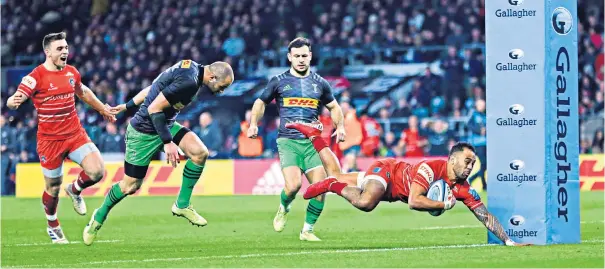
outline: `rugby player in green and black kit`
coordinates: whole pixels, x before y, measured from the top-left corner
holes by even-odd
[[[214,94],[222,93],[234,80],[233,70],[230,65],[224,62],[218,62],[205,66],[190,60],[182,60],[161,73],[153,82],[151,86],[144,89],[127,103],[112,108],[112,113],[117,114],[126,110],[135,109],[141,105],[127,127],[125,161],[125,176],[121,181],[113,185],[101,206],[95,210],[83,233],[83,240],[86,245],[92,244],[99,230],[113,207],[128,195],[135,193],[141,185],[153,156],[159,151],[163,149],[167,156],[167,160],[175,168],[179,162],[178,147],[189,157],[184,167],[182,184],[176,201],[172,206],[172,214],[186,218],[194,225],[205,226],[208,222],[196,212],[190,204],[190,199],[194,187],[201,175],[208,155],[208,149],[195,134],[175,121],[179,111],[192,102],[200,91],[209,91]]]
[[[277,142],[280,162],[285,181],[285,187],[282,191],[280,205],[273,222],[274,230],[280,232],[284,229],[291,204],[300,188],[302,180],[301,172],[304,172],[311,183],[320,181],[327,177],[321,161],[311,142],[301,133],[293,129],[284,128],[287,122],[298,122],[310,124],[318,123],[318,117],[323,106],[327,107],[330,111],[332,120],[336,128],[335,134],[339,142],[344,141],[345,135],[342,110],[333,95],[330,84],[318,74],[310,71],[310,64],[312,56],[310,42],[304,38],[295,38],[288,46],[288,56],[291,66],[289,70],[271,79],[261,97],[256,100],[253,107],[248,137],[255,138],[258,133],[258,121],[264,113],[265,106],[275,99],[279,108],[280,124]],[[299,237],[302,241],[322,241],[313,233],[313,227],[323,209],[325,197],[323,195],[309,201],[304,225]]]

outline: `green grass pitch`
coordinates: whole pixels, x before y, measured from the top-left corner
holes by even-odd
[[[604,267],[604,246],[603,239],[604,199],[603,192],[581,192],[582,244],[572,245],[537,246],[518,248],[486,245],[486,231],[470,212],[461,204],[439,217],[433,217],[426,213],[410,211],[404,203],[381,203],[371,214],[358,211],[338,196],[329,196],[325,209],[316,226],[316,232],[323,242],[299,242],[298,234],[302,226],[307,202],[300,197],[295,200],[286,229],[280,233],[273,232],[272,219],[278,206],[279,196],[249,196],[193,197],[193,206],[210,222],[208,226],[201,228],[190,225],[185,219],[172,217],[170,209],[175,197],[128,197],[114,208],[101,231],[96,243],[89,247],[82,244],[81,233],[90,216],[79,216],[73,210],[69,199],[62,197],[59,207],[59,219],[68,239],[73,242],[68,245],[51,245],[45,230],[46,225],[40,199],[1,198],[1,262],[3,267],[46,267],[50,268],[85,267],[172,267],[430,267]],[[89,214],[103,201],[99,198],[87,198]]]

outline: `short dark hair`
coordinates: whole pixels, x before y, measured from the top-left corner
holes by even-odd
[[[310,41],[306,38],[302,37],[297,37],[289,43],[288,48],[288,52],[291,52],[291,49],[294,48],[300,48],[304,46],[308,46],[310,50],[311,49],[311,45]]]
[[[52,42],[58,40],[62,40],[66,39],[66,33],[64,32],[60,32],[58,33],[51,33],[44,36],[43,41],[43,48],[46,49],[49,45]]]
[[[465,142],[458,142],[450,149],[449,156],[451,156],[457,152],[462,152],[465,148],[470,150],[473,152],[475,152],[475,150],[474,146],[469,143]]]

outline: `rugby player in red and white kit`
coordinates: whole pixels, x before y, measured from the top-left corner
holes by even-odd
[[[47,232],[53,243],[68,243],[57,218],[57,212],[58,198],[62,181],[62,168],[63,162],[66,157],[81,166],[83,170],[75,181],[65,187],[65,191],[72,200],[75,211],[81,215],[86,215],[86,206],[80,194],[82,190],[97,183],[104,175],[104,164],[98,149],[91,141],[80,122],[75,107],[75,95],[99,112],[107,120],[114,123],[115,117],[110,112],[109,107],[100,102],[93,92],[86,86],[81,83],[81,76],[76,68],[66,64],[68,53],[68,46],[65,32],[47,34],[43,40],[43,47],[46,57],[45,62],[37,67],[28,75],[23,78],[16,92],[7,100],[7,106],[11,109],[16,109],[30,97],[36,109],[38,122],[37,149],[45,180],[45,189],[42,195],[42,201],[46,215],[48,225]]]
[[[328,192],[336,193],[346,199],[355,207],[366,212],[372,211],[380,201],[401,201],[408,204],[411,209],[421,211],[448,210],[454,207],[457,200],[461,200],[490,231],[509,246],[525,246],[511,240],[495,217],[487,211],[478,194],[468,183],[467,179],[473,168],[476,158],[473,146],[467,143],[459,142],[451,149],[447,160],[422,161],[415,165],[389,158],[375,161],[365,172],[342,173],[337,159],[322,139],[314,139],[321,136],[321,130],[314,125],[306,125],[298,123],[288,123],[285,127],[295,129],[301,132],[313,142],[314,147],[318,152],[329,177],[308,187],[304,195],[306,200]],[[452,190],[452,194],[445,202],[435,201],[426,197],[430,184],[436,180],[444,180]]]

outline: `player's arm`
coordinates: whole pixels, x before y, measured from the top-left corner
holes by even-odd
[[[436,179],[433,170],[427,163],[422,163],[418,168],[416,173],[413,178],[410,187],[410,191],[408,199],[408,204],[411,210],[423,211],[442,210],[442,209],[449,210],[455,205],[456,199],[453,195],[447,198],[445,202],[435,201],[426,197],[429,187],[429,183]]]
[[[22,80],[18,87],[16,92],[12,96],[8,98],[7,103],[7,107],[13,110],[18,108],[22,104],[36,91],[36,87],[38,79],[37,73],[35,71],[22,78]]]
[[[254,103],[251,112],[251,117],[247,134],[248,137],[252,138],[256,138],[258,134],[258,122],[263,115],[265,110],[266,104],[270,103],[275,97],[277,93],[277,85],[278,81],[277,77],[273,77],[268,83],[266,88],[258,99]]]
[[[487,229],[491,232],[501,240],[508,246],[524,245],[516,243],[509,238],[504,229],[495,216],[492,215],[483,204],[470,211],[472,211],[479,221],[481,221]]]
[[[151,86],[148,86],[135,95],[134,97],[125,104],[121,104],[115,107],[113,107],[109,110],[113,113],[112,114],[116,115],[124,111],[133,111],[137,109],[144,101],[150,90]]]
[[[326,107],[330,112],[331,117],[332,121],[336,128],[335,133],[338,142],[341,142],[345,140],[344,115],[341,108],[339,104],[335,99],[333,95],[332,87],[326,80],[322,80],[323,88],[322,96],[321,98],[324,103]]]
[[[96,96],[93,91],[84,84],[80,83],[75,89],[76,95],[84,102],[100,113],[105,119],[111,122],[115,122],[115,117],[109,110],[109,106],[104,105]]]
[[[23,103],[28,99],[28,96],[19,91],[16,91],[12,96],[8,98],[7,102],[7,106],[9,109],[14,110],[16,109]]]
[[[428,211],[446,209],[446,204],[442,202],[431,200],[426,197],[427,189],[419,183],[413,182],[410,188],[410,194],[408,198],[408,204],[410,209],[418,211]]]

